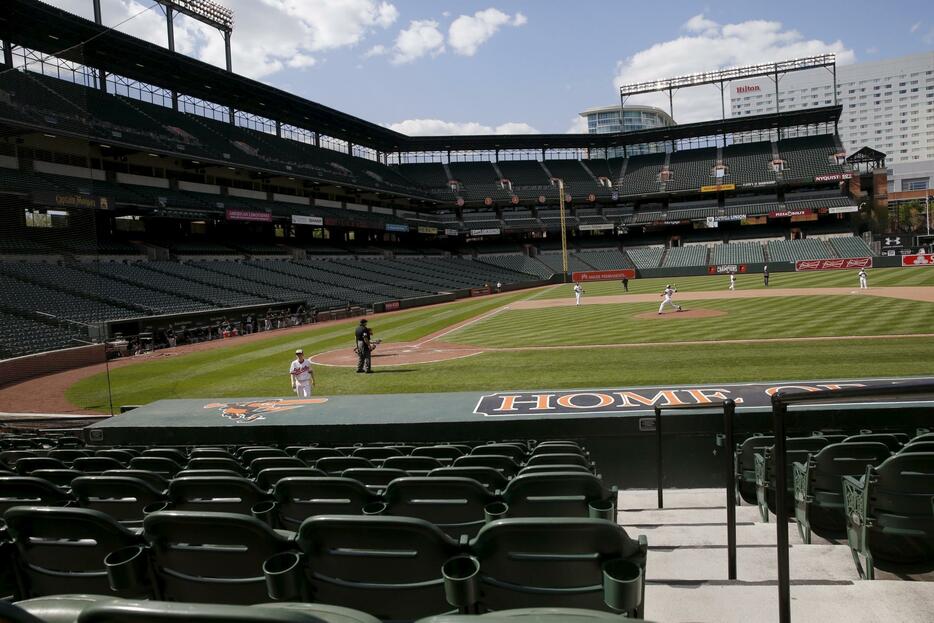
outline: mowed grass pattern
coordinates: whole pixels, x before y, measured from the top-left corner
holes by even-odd
[[[706,318],[664,317],[636,318],[636,314],[657,312],[658,303],[600,304],[503,311],[447,335],[445,342],[488,347],[513,347],[625,344],[630,343],[733,340],[827,336],[864,336],[901,334],[934,333],[934,303],[872,296],[838,295],[834,296],[796,296],[784,298],[758,298],[681,301],[685,309],[719,310],[727,315]],[[678,313],[668,308],[666,315]]]
[[[722,299],[689,303],[728,312],[726,317],[637,321],[632,315],[657,309],[657,303],[603,305],[500,312],[444,337],[444,341],[475,339],[491,347],[555,344],[556,349],[491,352],[442,363],[385,367],[375,358],[376,375],[356,375],[352,368],[315,366],[318,395],[558,388],[830,378],[934,374],[934,338],[919,337],[878,340],[840,340],[805,342],[761,342],[683,346],[678,341],[740,339],[813,335],[854,335],[934,332],[934,304],[868,296],[798,296],[785,299]],[[352,346],[353,323],[317,327],[247,343],[233,339],[218,348],[143,362],[111,370],[112,405],[141,404],[164,398],[221,398],[289,395],[288,365],[297,346],[310,354]],[[561,286],[373,317],[370,322],[376,336],[389,342],[416,341],[459,322],[478,317],[513,301],[554,297]],[[78,407],[108,411],[107,377],[101,373],[75,384],[65,396]],[[872,271],[870,285],[934,285],[934,270]],[[711,290],[725,287],[722,276],[675,282],[683,289]],[[816,277],[840,279],[840,275],[784,273],[782,287],[804,287]],[[631,281],[633,291],[655,292],[666,280]],[[560,348],[574,344],[635,343],[622,348]],[[618,294],[619,282],[586,285],[589,296],[595,288],[606,288],[605,294]],[[845,285],[839,281],[819,285]]]
[[[769,289],[790,288],[858,287],[857,270],[837,270],[833,271],[794,272],[771,272]],[[635,294],[660,293],[669,282],[680,291],[728,291],[729,275],[704,275],[701,276],[635,279],[629,281],[629,292]],[[894,268],[872,269],[868,270],[870,287],[909,286],[934,286],[934,268]],[[589,296],[620,295],[625,293],[620,281],[584,282],[585,298]],[[737,290],[765,289],[761,273],[737,274]],[[572,284],[554,286],[538,298],[573,298]]]

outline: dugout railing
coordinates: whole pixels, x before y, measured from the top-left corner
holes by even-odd
[[[772,396],[772,412],[774,443],[774,457],[775,503],[777,538],[777,558],[779,623],[791,623],[791,612],[788,523],[789,519],[785,499],[787,488],[786,426],[789,407],[820,406],[848,407],[847,401],[856,398],[871,399],[894,398],[903,401],[908,398],[924,398],[934,403],[934,382],[925,380],[920,381],[894,381],[889,387],[848,387],[839,389],[811,391],[797,390],[780,390]],[[884,405],[898,408],[897,401],[891,401]]]
[[[654,409],[655,415],[654,419],[656,446],[656,456],[657,500],[659,509],[664,509],[664,473],[662,427],[662,412],[670,410],[693,411],[708,411],[721,410],[723,417],[722,441],[725,448],[724,475],[724,484],[726,496],[728,565],[728,580],[737,579],[737,568],[736,509],[736,497],[734,493],[735,481],[735,456],[733,450],[736,405],[734,399],[726,399],[720,403],[672,405],[664,406],[656,405]]]

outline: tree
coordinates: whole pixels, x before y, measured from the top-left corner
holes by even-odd
[[[925,215],[924,206],[917,200],[913,200],[909,202],[899,204],[893,212],[895,223],[895,227],[894,231],[909,232],[919,231],[925,223],[926,216]]]

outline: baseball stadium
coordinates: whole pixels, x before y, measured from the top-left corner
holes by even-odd
[[[934,237],[894,231],[884,154],[870,146],[848,154],[837,130],[844,108],[839,103],[609,133],[407,135],[239,74],[231,66],[232,11],[206,0],[157,0],[168,30],[167,48],[104,25],[99,8],[90,20],[37,0],[5,0],[0,21],[0,621],[61,623],[240,622],[429,623],[653,621],[931,621],[934,583]],[[621,85],[620,106],[636,95],[659,94],[689,102],[695,89],[766,76],[819,70],[836,86],[837,58],[826,54]],[[173,14],[218,30],[226,47],[226,69],[175,51]]]

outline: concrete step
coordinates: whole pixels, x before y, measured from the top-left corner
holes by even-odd
[[[727,550],[723,548],[675,548],[670,550],[652,550],[649,555],[646,574],[649,580],[662,582],[670,580],[682,581],[727,580]],[[794,545],[789,548],[789,567],[792,580],[818,581],[822,580],[855,581],[859,579],[849,548],[845,545]],[[746,582],[774,581],[777,577],[776,550],[772,547],[739,547],[737,551],[737,579]]]
[[[679,508],[669,509],[623,510],[618,513],[618,523],[624,526],[682,524],[695,524],[726,523],[726,508]],[[748,506],[736,507],[736,519],[738,523],[757,523],[761,522],[757,507]]]
[[[650,548],[665,547],[694,547],[727,546],[727,532],[725,523],[715,525],[669,525],[632,527],[628,530],[632,535],[645,534]],[[748,524],[736,525],[737,546],[775,546],[777,542],[777,527],[773,524]],[[802,544],[801,539],[795,523],[788,523],[789,544]],[[829,542],[815,536],[812,540],[814,544],[828,544]]]
[[[675,509],[680,508],[723,508],[726,502],[725,491],[721,489],[667,489],[663,491],[665,508]],[[618,500],[618,510],[644,510],[657,509],[657,491],[653,489],[627,489],[619,493]]]
[[[877,623],[881,621],[897,621],[901,623],[931,623],[934,600],[934,583],[876,580],[838,584],[832,583],[797,585],[791,587],[791,618],[796,623],[826,623],[840,621],[848,623]],[[645,619],[654,621],[677,622],[741,623],[777,621],[778,588],[773,584],[705,583],[682,585],[662,585],[649,583],[646,587]]]

